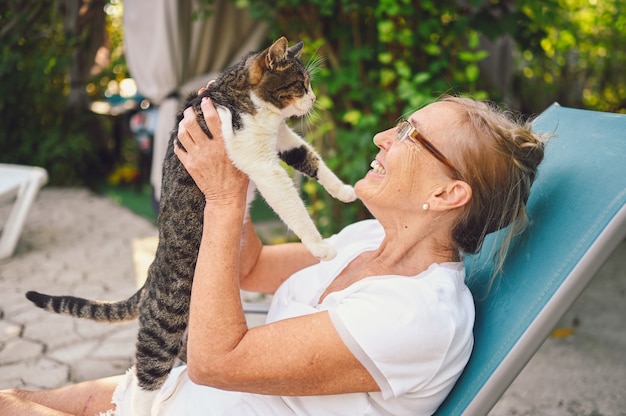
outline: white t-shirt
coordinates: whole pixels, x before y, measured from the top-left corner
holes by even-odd
[[[186,367],[175,369],[159,393],[153,409],[153,415],[335,415],[428,415],[433,413],[446,397],[468,361],[473,344],[474,305],[470,292],[464,283],[465,270],[462,263],[433,264],[425,271],[413,277],[391,275],[373,276],[363,279],[340,291],[331,293],[319,304],[319,298],[340,271],[361,252],[377,248],[384,237],[383,229],[376,220],[367,220],[349,226],[328,240],[338,251],[336,259],[312,266],[298,272],[285,281],[274,295],[267,319],[268,323],[296,316],[327,310],[336,329],[349,349],[371,374],[380,388],[380,392],[314,396],[273,396],[223,391],[193,384],[187,377]],[[124,405],[119,405],[117,414],[125,416]],[[116,392],[118,402],[125,402],[122,392]]]

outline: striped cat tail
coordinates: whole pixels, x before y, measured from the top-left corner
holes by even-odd
[[[138,315],[138,307],[143,291],[142,287],[132,296],[129,299],[121,301],[100,301],[87,299],[71,296],[55,296],[43,294],[33,291],[28,291],[25,296],[38,307],[51,312],[75,317],[88,319],[100,322],[108,322],[112,323],[136,319]]]

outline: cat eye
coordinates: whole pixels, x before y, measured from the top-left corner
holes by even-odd
[[[418,130],[407,120],[401,120],[396,127],[397,141],[403,142],[408,139],[412,142],[425,148],[428,152],[452,171],[457,178],[461,178],[462,176],[459,170],[455,168],[451,161],[428,140],[425,137],[422,133]]]

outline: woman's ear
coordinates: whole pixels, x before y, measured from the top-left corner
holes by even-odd
[[[459,180],[454,180],[438,193],[434,195],[429,202],[430,209],[435,210],[444,210],[458,208],[467,204],[470,200],[472,196],[472,189],[466,182]]]

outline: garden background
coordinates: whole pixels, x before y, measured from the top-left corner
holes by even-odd
[[[502,103],[525,117],[533,117],[555,101],[565,106],[611,112],[626,112],[626,11],[623,0],[305,0],[231,0],[239,7],[248,7],[253,18],[269,22],[266,45],[280,35],[305,42],[304,60],[317,59],[323,63],[315,75],[313,87],[318,97],[316,115],[298,126],[343,180],[353,183],[365,173],[376,151],[371,139],[375,133],[391,126],[401,116],[436,99],[440,94],[465,94]],[[124,59],[123,2],[116,0],[5,0],[0,5],[0,162],[43,166],[48,170],[51,186],[84,186],[116,196],[140,214],[154,218],[146,176],[146,155],[130,126],[130,119],[141,107],[97,113],[93,103],[123,101],[119,87],[132,76]],[[345,205],[333,201],[312,181],[304,180],[301,187],[308,206],[320,229],[327,235],[368,214],[360,203]],[[211,15],[216,0],[182,0],[192,11],[192,19],[204,19]],[[262,206],[254,210],[264,215]]]

